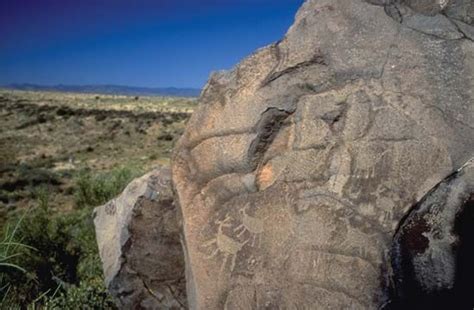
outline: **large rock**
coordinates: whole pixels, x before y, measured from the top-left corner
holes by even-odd
[[[199,309],[247,309],[254,308],[309,309],[339,308],[374,309],[387,302],[386,283],[387,256],[397,225],[412,205],[443,179],[462,166],[474,154],[474,57],[472,1],[307,0],[300,10],[294,23],[281,41],[258,51],[244,60],[231,71],[213,74],[202,93],[199,107],[192,117],[174,153],[173,180],[183,215],[187,270],[187,290],[189,307]]]
[[[173,203],[173,198],[169,169],[155,169],[146,175],[131,182],[120,196],[103,206],[96,208],[94,220],[100,255],[103,264],[106,286],[120,308],[125,309],[180,309],[186,307],[185,283],[184,274],[184,258],[180,238],[180,227],[178,218],[178,210]]]

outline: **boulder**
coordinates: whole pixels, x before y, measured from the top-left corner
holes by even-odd
[[[307,0],[298,12],[294,23],[281,41],[256,51],[231,70],[213,73],[203,91],[198,109],[194,113],[175,149],[172,170],[177,202],[183,215],[183,230],[186,247],[187,287],[188,305],[194,309],[253,309],[257,308],[306,309],[376,309],[389,301],[389,258],[392,239],[402,218],[433,187],[462,166],[474,155],[474,57],[472,1]]]
[[[100,256],[103,264],[106,285],[120,309],[179,309],[186,308],[186,303],[184,269],[184,258],[180,238],[179,211],[173,203],[173,194],[171,189],[170,170],[166,168],[158,168],[145,175],[131,182],[119,196],[103,206],[96,208],[94,221]]]

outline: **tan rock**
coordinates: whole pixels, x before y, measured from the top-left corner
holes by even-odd
[[[469,1],[454,9],[448,4],[450,15],[442,15],[439,0],[434,13],[426,14],[414,4],[410,7],[386,1],[338,0],[308,0],[299,10],[295,22],[281,41],[257,51],[230,71],[212,75],[201,96],[200,102],[175,150],[173,165],[173,181],[183,216],[188,268],[187,289],[189,306],[194,309],[247,309],[251,308],[308,309],[376,309],[387,300],[384,288],[386,258],[395,229],[412,204],[422,198],[431,188],[465,163],[474,154],[474,44],[464,32],[450,22],[455,13],[465,21],[470,21]]]

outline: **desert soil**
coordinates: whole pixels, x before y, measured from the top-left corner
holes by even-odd
[[[146,171],[152,167],[168,163],[173,144],[182,132],[186,121],[196,105],[195,99],[181,98],[114,96],[108,95],[56,93],[50,92],[31,92],[0,90],[0,223],[4,221],[9,211],[31,205],[34,190],[40,186],[47,186],[53,204],[64,210],[74,207],[72,184],[75,173],[82,170],[90,170],[97,173],[109,171],[117,167],[132,166]]]

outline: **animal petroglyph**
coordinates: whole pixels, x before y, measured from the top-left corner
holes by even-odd
[[[389,171],[386,168],[388,159],[384,156],[388,153],[386,149],[380,154],[374,154],[363,159],[359,157],[352,161],[353,166],[351,175],[352,176],[347,183],[349,192],[348,193],[351,198],[358,199],[367,188],[374,188],[375,191],[379,184]],[[377,151],[373,150],[371,151],[375,153]]]
[[[253,247],[256,245],[260,244],[261,239],[261,235],[264,231],[264,220],[248,215],[247,210],[250,204],[247,204],[244,208],[239,211],[242,215],[242,223],[234,229],[234,233],[235,231],[240,238],[245,232],[249,232],[252,236],[252,240],[251,245]]]
[[[346,147],[343,147],[336,151],[334,156],[331,160],[329,171],[331,175],[328,185],[332,192],[338,193],[342,193],[344,187],[350,179],[351,171],[350,172],[352,158]]]
[[[228,236],[223,232],[223,228],[232,226],[230,222],[231,218],[227,216],[223,221],[215,221],[218,226],[217,233],[216,237],[204,243],[204,247],[215,246],[215,248],[212,252],[208,257],[210,259],[214,257],[219,253],[223,255],[224,259],[221,266],[221,273],[225,268],[229,259],[230,259],[231,263],[230,268],[231,273],[234,270],[237,254],[243,247],[248,241],[240,242]]]

